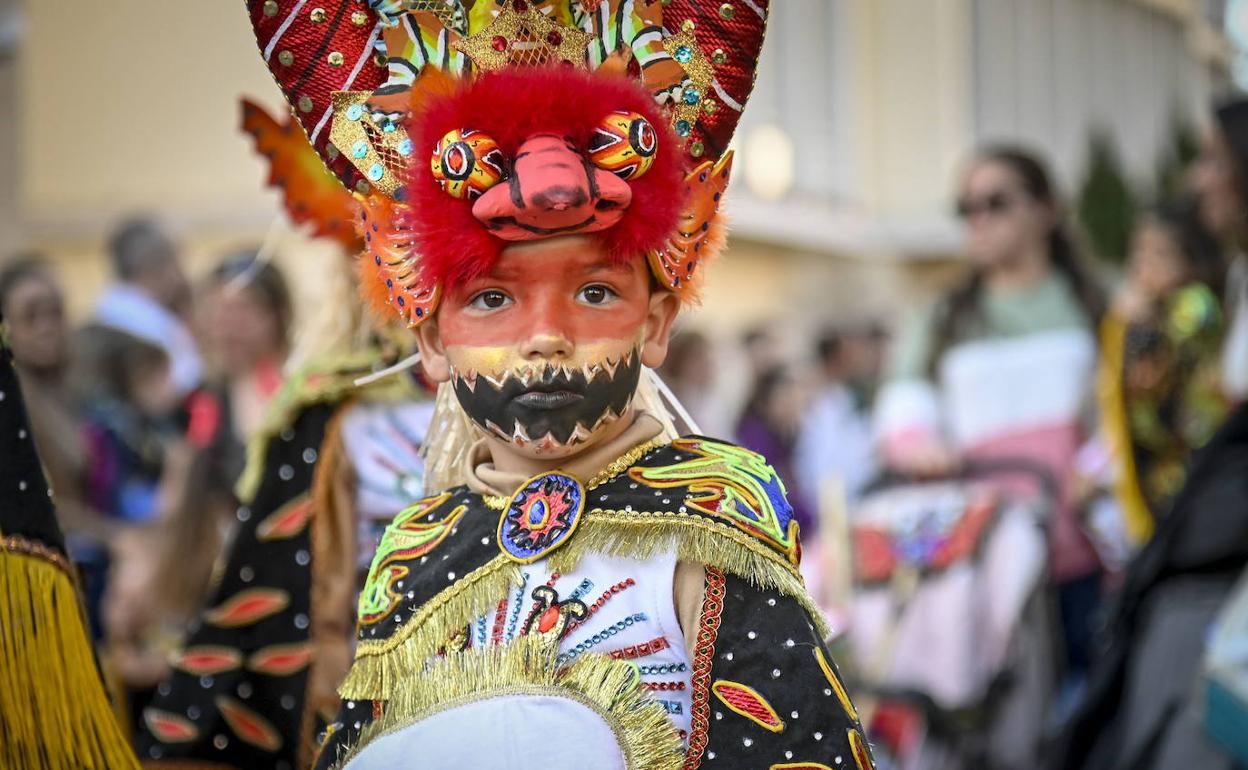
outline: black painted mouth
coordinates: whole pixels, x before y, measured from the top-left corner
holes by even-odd
[[[589,370],[548,364],[537,374],[510,372],[500,376],[492,376],[455,373],[453,385],[457,397],[466,414],[480,427],[498,438],[522,446],[549,437],[562,446],[585,440],[603,421],[621,415],[628,406],[637,388],[641,371],[640,357],[635,349],[618,361],[592,365]]]

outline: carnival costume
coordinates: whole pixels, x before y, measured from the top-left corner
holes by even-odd
[[[320,749],[317,767],[473,766],[502,768],[871,767],[856,715],[824,643],[829,630],[800,581],[798,531],[781,482],[763,457],[699,435],[678,437],[668,407],[637,346],[511,360],[505,348],[472,347],[473,364],[452,363],[440,390],[427,449],[427,496],[398,513],[384,534],[359,600],[356,660],[341,687],[342,709]],[[655,296],[691,301],[723,237],[718,208],[730,172],[729,140],[752,86],[768,3],[617,0],[465,2],[253,0],[248,3],[261,52],[319,154],[359,200],[358,226],[366,241],[360,274],[365,294],[422,334],[445,332],[461,306],[445,303],[535,243],[570,260],[598,252],[617,271],[644,263]],[[563,461],[561,468],[525,479],[491,464],[490,442]],[[572,278],[519,269],[534,292]]]

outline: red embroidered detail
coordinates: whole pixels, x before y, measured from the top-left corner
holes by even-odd
[[[615,650],[610,652],[612,659],[622,660],[634,659],[647,656],[668,648],[670,644],[665,637],[657,637],[649,641]]]
[[[237,668],[242,663],[242,655],[238,650],[228,647],[208,645],[203,645],[187,648],[176,654],[172,662],[172,666],[197,676],[211,676]]]
[[[502,642],[508,604],[508,598],[503,598],[498,604],[491,636],[493,645],[498,645]]]
[[[672,691],[682,691],[686,689],[686,683],[678,681],[673,682],[644,682],[643,686],[645,690]]]
[[[716,680],[712,686],[712,691],[730,710],[752,721],[770,731],[779,733],[784,730],[785,724],[767,700],[750,686],[741,683],[725,680]]]
[[[374,700],[372,703],[372,716],[374,721],[380,720],[384,714],[384,701],[378,700]]]
[[[290,599],[289,594],[285,591],[273,588],[255,588],[242,591],[234,595],[218,606],[205,612],[204,617],[207,622],[213,625],[230,628],[250,625],[283,610],[289,605]]]
[[[291,644],[271,645],[256,651],[247,661],[247,669],[272,676],[287,676],[301,670],[310,663],[313,653],[311,644],[306,642]]]
[[[542,600],[535,600],[530,610],[522,627],[520,636],[527,635],[537,615],[544,607]],[[546,581],[545,586],[552,589],[554,585],[559,579],[562,574],[556,571],[551,574],[550,578]]]
[[[295,499],[268,516],[260,523],[257,529],[257,539],[264,542],[291,538],[303,531],[311,515],[313,502],[310,494]]]
[[[852,729],[848,731],[848,737],[851,748],[858,770],[874,770],[874,765],[864,739],[857,729]]]
[[[271,723],[235,699],[219,696],[214,700],[227,725],[243,741],[269,752],[275,752],[281,748],[283,742],[281,736]]]
[[[185,743],[193,740],[199,736],[199,729],[189,720],[177,714],[153,708],[148,708],[143,711],[144,720],[148,728],[157,739],[164,743]]]
[[[588,607],[588,613],[584,619],[571,625],[568,630],[570,632],[586,622],[614,595],[635,585],[635,580],[632,578],[628,578],[612,586],[601,595],[593,604]]]
[[[691,727],[684,766],[685,770],[696,770],[700,765],[708,743],[710,678],[715,647],[720,626],[725,592],[725,581],[723,571],[709,565],[706,569],[706,585],[702,611],[693,656],[691,682]]]

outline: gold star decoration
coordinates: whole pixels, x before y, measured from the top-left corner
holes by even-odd
[[[490,24],[475,34],[453,43],[454,47],[469,56],[478,70],[494,70],[513,63],[538,64],[553,60],[565,61],[581,68],[586,68],[587,49],[592,39],[591,34],[559,23],[540,11],[534,2],[523,0],[507,0]]]
[[[406,5],[407,10],[414,12],[428,12],[434,15],[449,29],[456,29],[458,20],[459,4],[453,0],[407,0]]]
[[[696,122],[714,79],[714,67],[702,51],[692,30],[685,30],[678,34],[664,38],[663,45],[668,54],[680,65],[687,75],[687,80],[677,97],[674,107],[674,123],[680,135],[687,136]]]

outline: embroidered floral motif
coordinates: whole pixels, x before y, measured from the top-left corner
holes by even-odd
[[[709,699],[710,677],[716,641],[721,623],[725,583],[723,571],[709,566],[706,570],[706,588],[694,652],[692,678],[691,731],[688,738],[688,746],[684,768],[693,770],[700,766],[708,742],[709,718]]]
[[[700,438],[681,438],[672,443],[673,448],[693,456],[663,467],[634,467],[628,472],[632,479],[658,489],[689,487],[690,493],[684,505],[708,516],[725,521],[781,551],[794,566],[800,561],[797,525],[791,505],[786,501],[784,485],[775,472],[760,455],[740,447]]]
[[[362,624],[371,625],[387,617],[398,606],[401,596],[394,586],[409,575],[409,567],[400,562],[410,562],[427,554],[439,545],[451,532],[467,510],[467,505],[457,505],[443,519],[429,520],[450,497],[451,493],[444,493],[418,502],[401,513],[384,531],[365,585],[359,599],[359,619]]]

